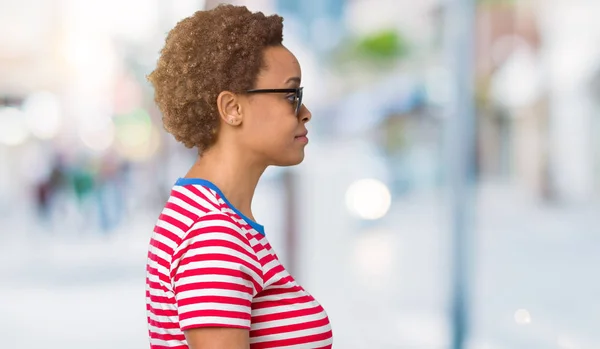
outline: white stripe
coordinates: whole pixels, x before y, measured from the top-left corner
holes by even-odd
[[[301,310],[313,308],[319,305],[310,301],[305,303],[299,303],[291,305],[286,305],[276,306],[258,309],[253,309],[252,316],[270,315],[280,313],[285,313],[294,310]]]
[[[271,254],[265,249],[263,248],[256,252],[257,259],[260,260]],[[252,244],[254,243],[251,242],[255,240],[253,237],[250,241],[252,247],[254,247],[258,245],[261,246],[257,243]]]
[[[192,238],[188,239],[188,245],[193,243],[209,241],[210,240],[216,240],[230,242],[234,244],[243,248],[249,255],[255,256],[254,250],[247,244],[246,240],[240,240],[246,238],[234,235],[220,232],[208,232],[197,235]]]
[[[210,254],[222,254],[240,259],[255,268],[260,270],[260,266],[252,257],[245,253],[236,250],[229,247],[216,245],[208,245],[189,249],[185,255],[180,259],[183,259]],[[178,268],[183,269],[181,268],[189,269],[186,264],[186,266],[181,266]],[[189,265],[190,265],[196,262],[190,262]]]
[[[254,298],[254,302],[276,301],[280,301],[280,300],[296,298],[305,296],[309,295],[307,293],[301,290],[300,291],[284,293],[282,294],[278,294],[270,295],[259,297]]]
[[[263,336],[250,338],[250,344],[279,340],[283,340],[302,337],[320,334],[328,332],[331,328],[330,324],[318,327],[306,329],[295,331],[283,333],[278,333],[270,335]]]
[[[169,290],[172,288],[170,284],[168,285],[165,284],[157,275],[153,275],[149,273],[147,273],[146,276],[149,281],[154,283],[158,283],[164,286]],[[147,287],[150,291],[150,287],[148,286],[148,282],[146,282]]]
[[[241,299],[250,299],[250,295],[244,292],[232,290],[223,289],[207,288],[197,289],[186,291],[181,292],[176,294],[177,301],[181,301],[192,297],[213,296],[231,297]]]
[[[257,323],[252,325],[252,330],[257,330],[282,326],[286,326],[291,325],[305,323],[319,320],[323,319],[327,317],[326,313],[321,311],[320,313],[314,314],[284,319],[280,319],[266,322]],[[286,313],[282,313],[283,316]]]
[[[213,193],[206,191],[205,187],[195,185],[193,187],[203,193],[206,199],[194,193],[186,187],[182,186],[178,186],[174,187],[174,190],[180,193],[193,201],[197,204],[207,209],[212,210],[218,209],[218,204],[215,197]]]
[[[235,304],[231,304],[212,302],[204,302],[200,303],[196,303],[183,306],[179,307],[179,313],[183,314],[194,311],[210,310],[229,311],[245,313],[250,314],[251,305],[245,306]]]
[[[147,315],[151,320],[163,323],[178,323],[178,316],[174,316],[170,317],[169,316],[157,315],[151,312],[152,311],[147,311]],[[159,329],[165,333],[175,333],[180,330],[178,329],[166,329],[156,328]],[[160,333],[164,333],[157,330],[153,331],[155,332]],[[150,324],[149,327],[153,327]]]
[[[171,196],[168,201],[168,202],[173,204],[198,216],[199,217],[203,216],[206,212],[196,206],[191,205],[179,197]],[[193,201],[206,210],[210,211],[211,210],[215,210],[215,207],[204,200],[199,198],[197,200],[195,195],[194,197],[187,195],[190,191],[186,190],[188,193],[184,193],[180,191],[179,192],[183,195],[189,199]]]
[[[172,209],[168,208],[164,208],[162,212],[163,215],[173,218],[173,219],[182,223],[187,226],[190,226],[194,221],[194,220]]]
[[[263,271],[264,269],[266,274],[267,273],[274,268],[280,266],[281,264],[279,261],[274,258],[263,266]],[[280,275],[283,271],[282,269],[282,271],[274,275]]]
[[[164,340],[151,338],[150,342],[152,345],[168,347],[173,347],[180,346],[187,343],[186,341],[182,341],[172,340],[166,341]]]
[[[180,320],[180,324],[182,328],[192,325],[198,325],[198,327],[202,327],[202,325],[207,324],[216,324],[237,326],[250,327],[250,321],[248,320],[234,318],[214,317],[195,317],[184,320]]]
[[[149,331],[153,332],[157,334],[163,334],[161,335],[168,334],[174,335],[183,334],[183,333],[181,330],[177,329],[166,329],[154,326],[149,324],[148,327]]]
[[[148,290],[150,295],[153,296],[159,297],[172,298],[174,297],[174,293],[173,292],[165,291],[161,289],[153,288],[149,288]]]
[[[161,264],[160,265],[157,261],[150,259],[148,259],[147,264],[150,268],[152,268],[156,269],[158,273],[164,275],[169,276],[169,270]],[[147,275],[152,275],[151,273],[147,272]],[[155,275],[157,278],[158,280],[158,275]]]
[[[265,281],[265,285],[268,285],[268,288],[273,289],[279,289],[290,288],[298,285],[293,282],[293,280],[289,280],[284,283],[285,284],[279,285],[273,285],[277,282],[281,280],[290,276],[284,268],[284,269],[279,272],[273,274],[269,279]],[[268,274],[272,268],[268,270],[262,269],[265,270],[263,274]]]
[[[238,238],[230,234],[222,233],[207,233],[205,234],[200,234],[189,239],[184,239],[180,246],[174,251],[174,255],[178,254],[182,249],[186,248],[191,244],[195,242],[201,242],[207,239],[215,239],[233,242],[239,246],[243,246],[245,250],[254,255],[253,251],[246,243],[245,237],[242,236]],[[199,228],[208,228],[218,226],[228,228],[239,233],[239,228],[233,223],[222,218],[214,218],[207,220],[201,220],[197,222],[191,227],[189,231],[192,231]],[[179,267],[180,260],[173,260],[171,266],[171,271]],[[251,264],[258,268],[259,266],[258,261],[253,260],[249,260]],[[225,217],[222,213],[218,216]],[[247,257],[243,259],[248,261],[249,258]],[[198,248],[200,251],[202,248]],[[188,251],[189,253],[194,251]]]
[[[331,345],[332,343],[332,338],[331,338],[324,340],[315,342],[299,344],[289,346],[279,347],[277,348],[280,349],[307,349],[307,345],[310,344],[310,348],[319,348],[323,347],[327,345]]]
[[[205,268],[223,268],[232,270],[239,271],[247,274],[255,280],[259,280],[261,278],[252,270],[246,268],[242,271],[241,269],[242,265],[240,263],[236,263],[227,261],[215,260],[208,260],[204,261],[190,262],[187,264],[179,267],[176,274],[181,274],[187,271],[192,270],[199,270]],[[175,284],[181,284],[181,279],[180,281]]]
[[[183,237],[185,232],[169,223],[163,220],[159,220],[156,225],[168,231],[174,235],[179,238]],[[177,246],[176,242],[165,236],[161,233],[154,233],[153,236],[154,239],[166,245],[172,249],[175,249]]]
[[[268,289],[286,289],[295,287],[299,287],[299,285],[292,280],[288,280],[283,284],[279,285],[275,285],[273,282],[272,284],[264,283],[267,285]],[[284,275],[282,278],[285,277]],[[277,274],[278,276],[280,275],[278,274]]]
[[[176,284],[180,286],[193,283],[206,282],[225,282],[239,285],[250,286],[250,284],[247,280],[240,277],[236,277],[228,275],[214,274],[202,274],[200,275],[196,275],[185,277],[180,278]]]
[[[240,234],[245,240],[245,235],[236,224],[232,221],[231,217],[227,216],[225,213],[219,212],[209,212],[194,224],[190,229],[191,230],[215,226],[227,227],[236,232]],[[206,217],[210,215],[212,217]]]
[[[205,187],[201,185],[194,185],[195,188],[203,194],[206,198],[210,200],[213,207],[217,208],[220,206],[220,202],[217,198],[217,194],[212,189]]]
[[[160,258],[166,262],[170,263],[172,256],[163,250],[155,246],[150,245],[149,249],[149,253],[150,252]]]

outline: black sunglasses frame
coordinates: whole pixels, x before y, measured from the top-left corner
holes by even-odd
[[[302,104],[303,90],[303,86],[298,88],[294,88],[272,89],[254,89],[246,91],[246,93],[254,94],[255,93],[295,93],[295,101],[296,105],[294,111],[296,116],[298,116]]]

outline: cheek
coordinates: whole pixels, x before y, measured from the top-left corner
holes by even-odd
[[[256,138],[256,140],[268,147],[280,147],[293,142],[295,133],[297,128],[297,120],[293,118],[293,116],[282,113],[278,114],[274,112],[269,114],[265,114],[261,117],[256,119],[252,126],[252,131]]]

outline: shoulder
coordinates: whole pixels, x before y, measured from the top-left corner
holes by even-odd
[[[217,194],[209,188],[203,185],[183,182],[180,180],[172,189],[167,205],[176,205],[195,214],[197,219],[208,213],[222,210]]]
[[[219,268],[225,267],[229,268],[232,264],[252,271],[255,276],[261,275],[260,265],[256,252],[252,246],[246,233],[234,219],[225,213],[215,211],[206,213],[197,219],[190,227],[175,250],[172,259],[172,268],[178,268],[182,265],[186,265],[192,262],[203,262]]]

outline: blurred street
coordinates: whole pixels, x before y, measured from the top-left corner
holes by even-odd
[[[596,0],[297,0],[230,0],[225,2],[284,17],[284,45],[294,53],[302,67],[303,104],[312,112],[305,161],[294,168],[268,168],[255,193],[252,211],[285,266],[324,307],[332,321],[335,349],[600,349],[600,282],[595,275],[600,261],[600,61],[600,1]],[[198,155],[166,133],[148,76],[154,69],[167,32],[181,19],[219,4],[218,0],[24,0],[0,0],[0,349],[78,348],[148,349],[144,280],[147,248],[152,229],[175,181],[186,173]]]

